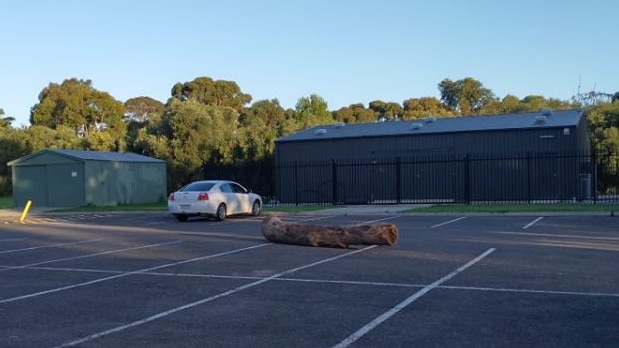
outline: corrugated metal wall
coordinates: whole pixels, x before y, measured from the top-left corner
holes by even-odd
[[[86,161],[86,204],[103,205],[146,203],[158,202],[166,198],[166,163],[143,163],[95,161]]]
[[[28,200],[39,206],[57,207],[82,205],[84,201],[84,188],[83,181],[84,175],[83,165],[81,161],[55,155],[48,153],[44,153],[13,167],[13,199],[16,207],[24,206]]]
[[[587,154],[589,149],[585,123],[576,127],[563,127],[433,134],[401,136],[330,139],[276,143],[277,177],[276,195],[280,200],[290,202],[331,202],[352,204],[383,203],[410,201],[430,201],[504,200],[507,196],[509,200],[557,199],[582,198],[581,190],[583,176],[591,166],[574,157],[556,156],[564,154]]]
[[[166,162],[122,162],[76,159],[51,152],[44,152],[39,155],[27,158],[13,165],[12,172],[14,206],[19,207],[24,206],[29,199],[38,206],[55,207],[79,206],[91,204],[96,205],[109,205],[139,203],[152,203],[165,200],[167,193],[166,174]]]
[[[311,141],[287,142],[276,142],[276,156],[278,162],[327,160],[334,159],[359,159],[375,157],[379,158],[384,157],[406,156],[426,154],[506,154],[551,152],[562,153],[569,151],[583,151],[584,144],[588,142],[588,136],[584,135],[581,126],[577,131],[576,127],[562,127],[558,128],[542,128],[517,130],[468,132],[462,133],[448,133],[385,137],[348,138],[340,139],[322,139]],[[584,142],[577,139],[585,137]]]

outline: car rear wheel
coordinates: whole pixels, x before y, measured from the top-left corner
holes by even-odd
[[[182,222],[186,222],[188,220],[188,216],[186,215],[178,214],[180,215],[175,215],[175,218],[178,220],[176,221]]]
[[[226,213],[226,208],[225,204],[220,204],[217,209],[216,214],[216,219],[219,221],[223,221],[226,217],[227,211]]]
[[[259,201],[255,201],[252,206],[251,216],[256,216],[260,215],[261,211],[261,207]]]

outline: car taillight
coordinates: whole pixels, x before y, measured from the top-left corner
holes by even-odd
[[[172,193],[168,196],[168,200],[170,201],[174,201],[174,193]]]
[[[203,200],[209,200],[209,197],[207,193],[200,193],[198,197],[198,200],[202,201]]]

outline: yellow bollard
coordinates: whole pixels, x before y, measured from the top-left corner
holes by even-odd
[[[30,200],[28,200],[22,214],[20,218],[20,223],[23,223],[28,212],[32,203],[32,201]]]

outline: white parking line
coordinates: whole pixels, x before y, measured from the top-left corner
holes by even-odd
[[[619,237],[604,237],[594,236],[574,235],[564,234],[566,235],[556,234],[539,233],[523,232],[495,232],[493,233],[501,234],[520,235],[525,236],[548,237],[554,237],[572,239],[588,239],[595,240],[614,241],[618,241]]]
[[[384,313],[372,321],[361,328],[338,344],[333,347],[336,348],[341,348],[349,346],[360,338],[379,325],[393,316],[401,310],[427,293],[470,267],[484,258],[496,250],[495,248],[491,248],[454,271],[420,290],[397,305],[390,310]]]
[[[19,269],[57,262],[74,260],[92,257],[127,251],[153,247],[179,243],[183,241],[178,240],[177,241],[162,243],[146,245],[135,247],[114,250],[96,253],[65,258],[51,260],[19,266],[10,266],[0,269],[0,272],[10,270]]]
[[[139,270],[135,271],[127,272],[115,275],[75,284],[30,294],[0,300],[0,304],[12,302],[29,298],[76,288],[94,284],[131,275],[147,272],[159,269],[197,261],[204,260],[240,252],[270,245],[273,243],[265,243],[248,247],[215,254],[208,255],[200,257],[162,265]]]
[[[389,217],[383,218],[381,219],[366,221],[360,224],[372,224],[378,222],[394,219],[399,217],[397,216],[391,216]]]
[[[260,280],[247,284],[243,285],[227,291],[166,311],[162,312],[134,322],[94,334],[63,344],[57,347],[66,347],[78,345],[92,340],[97,338],[121,331],[153,321],[160,319],[180,311],[192,308],[205,303],[213,301],[220,298],[234,294],[243,290],[251,288],[283,276],[289,274],[305,269],[359,253],[376,247],[376,245],[372,245],[364,248],[325,259],[298,267],[290,269]]]
[[[4,254],[9,253],[24,251],[39,249],[45,248],[49,248],[61,246],[73,245],[77,244],[93,242],[99,241],[102,239],[89,239],[91,240],[87,240],[75,242],[61,243],[53,244],[42,246],[17,249],[10,250],[0,251],[0,254]]]
[[[615,297],[619,298],[619,293],[598,293],[584,292],[562,291],[544,290],[522,289],[499,288],[479,287],[451,286],[441,286],[441,288],[448,289],[462,290],[469,291],[471,290],[476,291],[488,291],[497,292],[518,293],[537,294],[552,295],[561,295],[578,296],[601,297]]]
[[[526,229],[527,229],[532,226],[536,223],[543,219],[543,217],[539,217],[537,218],[521,228]]]
[[[511,293],[522,293],[552,295],[587,296],[592,297],[615,297],[619,298],[619,293],[581,292],[573,291],[542,290],[482,287],[441,285],[436,288],[441,289],[472,291],[502,292]],[[423,284],[397,283],[362,281],[332,280],[324,279],[293,278],[280,277],[272,280],[274,281],[329,284],[354,285],[376,287],[393,287],[416,288],[424,288],[429,285]],[[226,275],[210,274],[173,273],[165,272],[144,272],[140,275],[169,277],[192,278],[224,279],[243,280],[256,280],[265,279],[265,277],[255,276]],[[114,270],[53,267],[28,267],[28,269],[68,272],[99,273],[118,274],[125,273],[124,271]]]
[[[466,218],[464,215],[463,217],[461,217],[445,222],[431,226],[431,228],[434,228],[449,224],[453,223]]]

